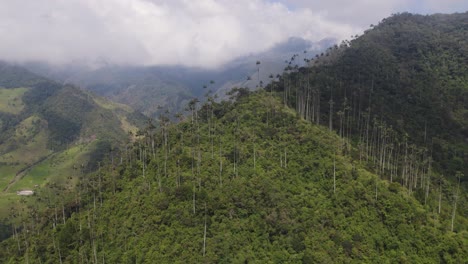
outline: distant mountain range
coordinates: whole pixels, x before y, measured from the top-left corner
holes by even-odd
[[[299,65],[304,65],[304,58],[311,57],[337,42],[335,39],[325,39],[318,42],[313,42],[300,38],[290,38],[286,42],[277,44],[269,50],[258,54],[252,54],[238,58],[217,69],[211,69],[193,68],[181,66],[154,66],[150,67],[128,66],[106,66],[96,69],[92,69],[82,65],[73,64],[60,67],[52,66],[42,63],[29,63],[25,65],[31,71],[65,84],[73,84],[117,102],[124,103],[149,116],[156,117],[159,113],[168,110],[174,113],[182,111],[190,99],[194,97],[202,98],[209,89],[220,97],[224,96],[225,92],[236,86],[255,88],[261,81],[265,84],[272,80],[268,76],[281,73],[285,66],[284,60],[289,60],[295,53],[300,55]]]

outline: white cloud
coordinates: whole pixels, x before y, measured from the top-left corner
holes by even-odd
[[[405,0],[385,0],[381,1],[371,0],[344,0],[322,1],[298,0],[284,0],[294,7],[299,8],[308,8],[323,15],[327,19],[341,23],[359,26],[368,26],[372,23],[374,24],[395,12],[403,9],[409,1]]]
[[[0,3],[0,32],[4,37],[0,43],[0,58],[7,60],[44,60],[55,63],[106,61],[121,64],[182,64],[194,66],[215,66],[226,62],[234,57],[263,50],[292,36],[301,36],[314,40],[329,37],[343,38],[360,29],[326,20],[319,14],[314,13],[307,9],[292,11],[282,4],[257,0],[201,0],[197,1],[187,0],[70,0],[66,1],[54,0],[19,0]]]
[[[424,14],[441,13],[464,12],[468,11],[468,1],[464,0],[374,0],[330,0],[326,1],[304,0],[277,0],[288,5],[292,8],[307,8],[316,13],[321,13],[326,20],[334,21],[340,23],[361,27],[367,27],[371,24],[375,24],[394,13],[403,12],[410,12]]]
[[[363,0],[347,1],[343,0],[327,1],[283,0],[92,0],[16,0],[0,2],[0,33],[3,37],[0,43],[0,59],[15,61],[38,60],[59,64],[74,62],[88,62],[104,61],[120,64],[182,64],[192,66],[215,67],[235,57],[264,50],[292,36],[303,37],[313,41],[328,37],[343,39],[362,31],[363,27],[376,22],[404,5],[404,0],[379,1]],[[436,0],[428,0],[434,4]]]

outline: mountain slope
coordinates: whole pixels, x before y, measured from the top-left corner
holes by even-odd
[[[272,89],[283,92],[284,100],[299,111],[302,117],[312,121],[330,126],[344,134],[352,136],[358,141],[365,139],[371,141],[377,131],[383,131],[378,127],[384,127],[387,134],[398,133],[397,137],[385,142],[396,147],[407,141],[422,148],[426,148],[426,156],[432,155],[437,170],[449,177],[456,178],[457,172],[462,173],[463,182],[468,174],[468,100],[468,50],[467,33],[468,13],[448,15],[421,16],[404,13],[386,19],[362,36],[336,48],[312,62],[313,67],[289,70]]]
[[[349,42],[345,42],[312,61],[310,67],[288,69],[279,80],[266,88],[269,92],[276,92],[281,96],[285,105],[295,108],[300,117],[317,124],[322,124],[349,140],[357,150],[353,157],[367,163],[366,167],[391,182],[398,182],[407,188],[408,193],[433,210],[441,213],[443,208],[434,195],[438,193],[440,197],[446,195],[451,204],[445,216],[451,218],[451,229],[466,229],[468,191],[468,132],[468,85],[467,32],[468,13],[448,15],[421,16],[404,13],[387,18],[363,35]]]
[[[3,64],[0,70],[0,96],[0,201],[0,219],[7,216],[8,206],[8,200],[16,200],[16,191],[23,189],[33,189],[43,185],[47,182],[58,181],[62,182],[73,173],[73,166],[82,166],[87,172],[97,168],[97,164],[102,158],[102,152],[128,142],[128,131],[137,132],[136,125],[140,125],[144,122],[144,118],[127,107],[115,104],[72,86],[63,86],[31,73],[20,67]],[[37,168],[42,168],[43,172],[39,172]]]
[[[66,206],[65,214],[71,216],[65,223],[53,217],[38,230],[3,242],[0,259],[5,262],[33,261],[74,263],[97,260],[112,263],[192,263],[196,262],[217,263],[273,262],[278,263],[309,263],[444,262],[462,262],[468,256],[465,229],[449,232],[450,220],[445,211],[441,214],[432,212],[407,193],[406,189],[397,184],[382,180],[349,154],[357,149],[343,149],[340,137],[324,128],[299,119],[296,114],[266,92],[249,94],[246,90],[239,90],[237,103],[193,105],[192,109],[202,109],[193,118],[177,125],[163,125],[160,131],[147,130],[147,137],[138,142],[132,152],[123,151],[124,159],[120,165],[110,164],[85,182],[71,197],[79,196]],[[24,216],[26,228],[46,221]],[[59,200],[49,205],[52,216],[54,206],[61,206]],[[16,243],[28,245],[18,250]],[[44,190],[40,197],[47,197],[48,190]],[[444,196],[443,207],[448,202]]]

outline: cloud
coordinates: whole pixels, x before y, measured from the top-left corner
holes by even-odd
[[[464,0],[446,0],[442,1],[438,0],[420,0],[415,2],[419,4],[419,7],[415,6],[410,10],[418,11],[423,14],[430,13],[443,13],[466,12],[468,9],[468,1]]]
[[[364,0],[356,0],[351,4],[346,0],[325,1],[283,0],[115,0],[16,0],[0,2],[0,33],[3,37],[0,43],[0,59],[12,61],[45,61],[56,64],[77,63],[75,62],[97,64],[103,63],[149,65],[162,64],[181,64],[190,66],[215,67],[236,57],[265,50],[277,43],[284,41],[291,37],[301,37],[314,41],[329,37],[344,39],[363,30],[364,26],[378,21],[403,5],[403,0],[380,1]]]
[[[14,61],[37,60],[60,64],[74,62],[107,62],[121,64],[181,64],[193,66],[217,66],[235,57],[264,50],[292,36],[299,36],[313,40],[329,37],[343,38],[360,29],[326,20],[319,14],[314,13],[308,9],[291,11],[287,6],[281,3],[256,0],[201,0],[197,1],[185,0],[70,0],[66,1],[52,0],[18,0],[0,4],[0,32],[4,37],[0,43],[0,58]]]
[[[468,1],[464,0],[385,0],[381,1],[371,0],[336,0],[322,1],[300,0],[278,0],[293,9],[302,9],[307,8],[316,13],[322,14],[324,19],[339,23],[346,24],[356,27],[367,27],[371,24],[375,24],[394,13],[405,12],[410,12],[422,14],[465,12],[468,10]]]
[[[375,24],[383,18],[387,17],[396,11],[404,9],[406,4],[411,1],[403,0],[386,0],[382,1],[368,0],[344,0],[322,1],[296,0],[284,0],[290,3],[291,6],[297,8],[308,8],[313,11],[322,14],[324,18],[340,23],[363,27],[369,26],[371,23]]]

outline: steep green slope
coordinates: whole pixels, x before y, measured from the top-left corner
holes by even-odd
[[[268,88],[281,92],[286,103],[297,110],[303,118],[331,127],[343,135],[353,137],[358,144],[363,144],[367,152],[371,151],[368,145],[379,147],[382,143],[394,149],[393,154],[401,158],[409,146],[415,146],[415,152],[421,152],[426,158],[432,156],[434,169],[455,181],[459,175],[465,183],[468,175],[468,74],[468,27],[468,13],[448,15],[421,16],[404,13],[386,19],[360,37],[329,50],[326,54],[311,61],[312,67],[299,69],[290,67],[280,80]]]
[[[466,230],[468,187],[468,103],[468,27],[468,13],[448,15],[421,16],[404,13],[387,18],[360,37],[330,49],[310,62],[311,68],[289,68],[277,81],[267,87],[267,91],[276,92],[282,96],[283,103],[296,109],[300,117],[325,126],[348,139],[357,150],[353,157],[365,162],[366,167],[391,182],[398,182],[407,188],[407,192],[436,213],[444,209],[433,196],[438,193],[446,196],[451,205],[446,213],[455,219],[455,215],[463,217],[460,227]]]
[[[121,145],[129,140],[128,132],[136,133],[138,125],[143,124],[144,118],[127,107],[115,104],[72,86],[64,86],[37,76],[19,67],[4,64],[0,64],[0,97],[0,201],[0,221],[8,215],[8,204],[20,199],[16,195],[16,191],[24,189],[32,189],[37,188],[50,181],[62,181],[72,174],[74,166],[84,166],[85,170],[90,171],[94,170],[108,149]]]
[[[121,163],[111,160],[90,178],[79,178],[79,189],[52,199],[53,186],[42,189],[37,198],[49,200],[49,213],[43,216],[19,215],[28,233],[23,232],[1,244],[0,259],[4,263],[28,262],[57,263],[103,262],[110,263],[397,263],[462,263],[468,256],[466,218],[456,216],[454,233],[450,231],[450,209],[446,195],[442,196],[442,210],[439,214],[431,207],[420,203],[398,184],[383,180],[365,168],[366,163],[352,158],[359,151],[346,141],[323,127],[314,125],[304,120],[265,91],[250,94],[242,89],[237,92],[238,100],[234,103],[206,104],[199,107],[194,100],[189,106],[193,111],[188,120],[176,125],[167,124],[163,117],[160,131],[148,126],[142,139],[119,153],[122,158]],[[437,203],[438,193],[430,193],[430,205]],[[32,201],[28,206],[37,207]]]

